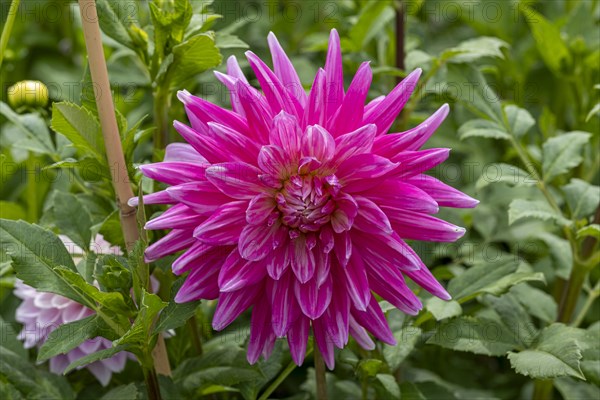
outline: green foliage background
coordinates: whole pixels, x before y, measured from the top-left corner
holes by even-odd
[[[176,0],[136,1],[98,0],[106,55],[124,150],[136,193],[161,189],[140,176],[134,165],[163,158],[162,143],[177,140],[170,121],[186,119],[174,92],[184,88],[215,103],[227,105],[228,95],[211,73],[214,68],[223,71],[225,58],[234,53],[247,72],[243,52],[248,49],[269,60],[266,36],[272,30],[289,54],[307,88],[323,63],[329,29],[336,28],[342,37],[345,77],[349,80],[362,61],[371,60],[375,76],[369,98],[388,93],[404,74],[420,66],[424,71],[420,84],[393,128],[399,132],[417,125],[444,103],[451,103],[451,114],[426,146],[453,148],[451,158],[431,174],[482,201],[475,210],[442,210],[442,217],[467,229],[468,234],[455,244],[411,243],[437,277],[445,283],[454,299],[447,303],[420,292],[425,308],[416,318],[386,307],[387,317],[400,345],[392,347],[378,343],[375,351],[364,351],[354,343],[336,354],[336,369],[327,373],[330,399],[500,399],[533,398],[600,399],[600,265],[598,205],[600,201],[600,7],[597,1],[395,1],[377,0],[248,2]],[[143,373],[133,361],[103,389],[85,369],[60,378],[37,363],[99,334],[116,341],[112,352],[126,349],[146,360],[159,332],[176,330],[166,344],[174,371],[172,378],[159,378],[164,398],[256,399],[277,381],[271,398],[308,399],[316,395],[311,356],[302,367],[292,368],[285,343],[278,343],[271,359],[250,367],[244,359],[249,320],[246,316],[220,334],[209,329],[214,301],[177,306],[171,301],[180,283],[170,274],[170,258],[150,266],[162,284],[159,295],[146,293],[148,268],[140,260],[143,242],[127,257],[96,256],[88,245],[93,234],[100,233],[113,244],[124,244],[91,86],[77,3],[65,0],[27,0],[22,3],[1,70],[0,241],[0,398],[146,398]],[[98,316],[81,321],[80,335],[51,341],[38,351],[25,351],[15,337],[21,328],[13,319],[18,300],[11,294],[16,275],[36,287],[62,294],[96,310]],[[45,107],[7,105],[8,87],[24,79],[40,80],[49,87],[51,103]],[[43,259],[34,245],[44,243],[62,248],[56,233],[66,234],[87,253],[84,261],[75,266],[65,249]],[[404,8],[404,68],[397,66],[395,23],[400,5]],[[1,20],[6,21],[10,1],[1,0]],[[144,208],[148,217],[164,209],[154,206]],[[131,287],[135,290],[136,304],[128,298]],[[152,232],[150,242],[165,234]],[[99,280],[100,292],[90,283]]]

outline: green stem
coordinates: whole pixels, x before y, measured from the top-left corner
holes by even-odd
[[[160,391],[160,388],[157,375],[155,370],[152,366],[151,368],[144,368],[144,374],[145,382],[149,400],[160,400],[162,399]]]
[[[36,168],[36,159],[33,153],[31,153],[26,161],[26,168],[28,176],[27,186],[26,190],[27,196],[27,219],[32,223],[38,223],[38,205],[37,186],[35,182],[36,177],[37,173]]]
[[[155,155],[157,150],[163,150],[169,142],[170,122],[169,123],[168,111],[170,107],[170,98],[171,100],[170,92],[159,86],[154,93],[154,111],[155,125],[157,129],[154,133],[154,145]]]
[[[573,323],[573,327],[578,327],[583,321],[589,310],[593,304],[596,299],[600,296],[600,281],[598,281],[595,286],[590,292],[588,298],[584,304],[581,310]]]
[[[567,284],[567,288],[560,305],[559,311],[558,322],[562,322],[568,324],[571,320],[574,311],[585,281],[588,271],[583,265],[576,263],[573,267],[572,273]]]
[[[188,321],[188,323],[191,333],[191,340],[197,356],[201,356],[203,352],[202,342],[201,339],[196,316],[192,316]]]
[[[261,395],[258,400],[267,400],[269,397],[280,385],[290,374],[293,370],[297,367],[294,361],[291,361],[287,366],[271,384],[267,388]],[[305,356],[308,356],[312,353],[313,349],[308,349]]]
[[[314,350],[314,356],[315,372],[316,382],[317,400],[327,400],[328,397],[327,392],[326,375],[325,364],[322,356],[318,348],[315,343]]]
[[[551,400],[552,398],[553,384],[553,380],[538,380],[535,382],[534,391],[532,396],[532,400]]]
[[[6,22],[0,38],[0,66],[1,68],[5,53],[12,30],[17,14],[20,3],[20,0],[13,0],[9,9]]]

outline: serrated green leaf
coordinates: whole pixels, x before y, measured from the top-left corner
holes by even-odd
[[[440,299],[436,297],[432,297],[426,301],[426,306],[427,310],[432,314],[437,321],[458,316],[462,314],[462,308],[458,302],[454,300],[447,301]]]
[[[567,226],[571,224],[571,222],[565,218],[558,212],[550,207],[545,201],[515,199],[510,203],[508,213],[508,222],[510,226],[521,219],[532,218],[555,222],[562,226]]]
[[[583,149],[589,140],[591,134],[584,132],[575,131],[575,132],[566,133],[559,136],[548,139],[543,145],[542,164],[543,176],[545,181],[549,182],[554,178],[567,172],[581,163],[583,159],[581,155]]]
[[[527,310],[529,314],[545,322],[554,322],[557,317],[558,305],[552,296],[541,290],[540,290],[525,283],[513,286],[510,291],[521,304]]]
[[[143,398],[142,393],[139,392],[137,387],[135,383],[129,383],[131,384],[119,386],[112,389],[103,396],[100,400],[140,400]]]
[[[172,62],[169,66],[165,80],[170,83],[171,87],[180,87],[188,80],[207,70],[220,64],[222,57],[216,45],[213,37],[207,34],[200,34],[174,47],[172,52],[173,58]]]
[[[92,223],[91,218],[87,210],[74,194],[66,192],[60,192],[56,191],[54,195],[54,201],[53,212],[54,222],[59,231],[67,236],[77,244],[82,249],[89,250],[91,239],[91,231]]]
[[[526,110],[513,105],[507,105],[504,109],[509,128],[510,128],[510,133],[517,138],[520,138],[524,135],[535,125],[535,121],[529,112]]]
[[[563,377],[555,380],[554,385],[562,396],[564,400],[577,400],[600,399],[600,387],[597,386],[590,383],[579,381],[569,377]]]
[[[436,332],[426,343],[438,345],[442,347],[459,351],[463,351],[491,356],[500,356],[518,347],[520,343],[514,339],[514,334],[507,329],[502,323],[490,319],[478,318],[467,316],[463,316],[443,322],[439,327]]]
[[[195,313],[195,311],[200,303],[199,301],[195,301],[184,303],[176,303],[174,297],[183,283],[183,280],[179,280],[174,283],[171,289],[171,299],[166,308],[162,311],[154,329],[153,333],[156,333],[177,328],[185,324],[189,318],[191,318]]]
[[[508,43],[500,39],[493,37],[483,36],[466,40],[462,42],[457,46],[446,50],[440,55],[440,59],[458,63],[465,63],[472,62],[485,57],[504,58],[504,56],[501,49],[509,47]]]
[[[537,180],[529,173],[515,166],[509,164],[500,163],[496,164],[491,164],[486,166],[476,184],[476,188],[479,190],[485,187],[491,183],[504,183],[510,186],[531,186],[536,184]]]
[[[397,346],[384,345],[383,350],[383,355],[391,370],[397,369],[401,364],[411,353],[421,336],[422,332],[420,328],[412,326],[402,328],[400,331],[395,332],[394,336],[397,342]]]
[[[573,254],[569,241],[546,231],[541,231],[534,234],[533,237],[540,239],[545,242],[549,250],[555,265],[555,271],[556,275],[564,279],[568,279],[572,270],[573,262]]]
[[[461,140],[463,140],[472,137],[477,137],[510,140],[510,135],[503,126],[493,121],[482,119],[474,119],[468,121],[458,129],[458,133]]]
[[[130,36],[127,27],[130,23],[127,18],[134,20],[135,16],[131,14],[131,10],[137,10],[138,5],[134,1],[112,0],[97,0],[96,4],[98,12],[100,27],[105,34],[115,40],[119,43],[131,49],[136,50],[135,45]]]
[[[580,367],[580,361],[582,358],[581,348],[577,340],[573,338],[571,329],[562,324],[553,324],[542,331],[533,348],[516,353],[513,352],[509,353],[508,358],[516,372],[526,376],[537,379],[550,379],[563,376],[571,376],[581,379],[585,379]]]
[[[90,111],[73,103],[64,102],[53,103],[52,119],[51,124],[52,129],[66,137],[82,155],[92,155],[103,164],[105,164],[105,154],[104,141],[99,123]]]
[[[401,398],[401,394],[399,386],[394,376],[387,374],[377,374],[375,377],[376,382],[380,385],[376,385],[376,391],[379,395],[378,398],[393,399],[399,400]]]
[[[145,343],[150,334],[155,318],[161,310],[167,306],[167,303],[163,302],[157,295],[150,293],[143,289],[142,288],[142,293],[139,311],[130,329],[119,339],[115,341],[115,345],[128,345],[132,347],[132,349],[143,349]]]
[[[514,333],[514,338],[521,346],[525,348],[529,347],[539,332],[535,327],[528,313],[523,305],[521,305],[515,296],[510,292],[498,297],[489,295],[485,297],[483,303],[489,306],[499,317],[501,322]]]
[[[595,237],[596,239],[600,239],[600,225],[598,224],[592,224],[582,228],[577,231],[577,238],[587,237],[585,236]]]
[[[563,188],[568,205],[573,219],[578,219],[588,217],[592,215],[600,202],[600,187],[591,184],[580,179],[574,178],[566,185]]]
[[[23,138],[13,144],[14,146],[42,154],[46,154],[57,157],[56,150],[51,138],[45,122],[38,114],[28,114],[20,115],[16,113],[6,104],[0,101],[0,115],[2,115],[16,127],[23,136]]]
[[[61,325],[50,333],[38,353],[37,361],[42,362],[47,360],[60,354],[65,354],[75,348],[88,339],[98,336],[98,324],[99,317],[95,314],[82,319]]]

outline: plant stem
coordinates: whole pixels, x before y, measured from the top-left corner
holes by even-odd
[[[85,41],[88,53],[89,63],[98,112],[103,134],[108,162],[111,173],[113,186],[116,194],[117,205],[120,211],[120,218],[127,249],[131,249],[139,237],[136,216],[136,209],[127,204],[128,199],[133,198],[133,192],[130,183],[118,128],[106,63],[102,44],[102,40],[95,0],[79,0],[79,4]],[[153,354],[156,371],[164,375],[171,375],[171,370],[163,337],[159,335]]]
[[[551,400],[552,398],[553,384],[553,380],[535,380],[534,391],[532,396],[532,400]]]
[[[144,373],[145,381],[147,387],[148,397],[149,400],[161,400],[161,396],[160,387],[155,369],[153,367],[148,369],[144,369]]]
[[[291,361],[287,366],[271,384],[267,388],[261,395],[258,400],[267,400],[269,397],[280,385],[289,375],[293,370],[297,367],[294,361]],[[305,356],[308,356],[312,353],[313,349],[308,349]]]
[[[583,321],[589,310],[593,304],[596,299],[600,296],[600,281],[598,281],[595,286],[590,292],[588,298],[582,307],[578,315],[573,323],[573,327],[578,327]]]
[[[17,14],[20,3],[20,0],[13,0],[9,9],[6,22],[0,38],[0,67],[1,67],[8,43]]]
[[[317,400],[327,400],[328,397],[327,394],[326,373],[324,360],[317,345],[315,343],[314,348],[314,358],[315,370],[316,384]]]
[[[202,342],[201,340],[200,333],[198,329],[197,320],[195,315],[188,320],[188,324],[190,328],[191,334],[191,340],[197,356],[201,356],[203,352]]]
[[[157,129],[154,133],[154,147],[155,151],[164,149],[170,140],[170,124],[168,116],[168,109],[169,111],[171,97],[168,89],[166,90],[160,86],[154,93],[154,116]]]

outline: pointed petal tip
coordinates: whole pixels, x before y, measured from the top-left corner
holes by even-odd
[[[133,197],[129,199],[127,203],[129,207],[134,207],[138,206],[139,202],[139,199],[137,197]]]
[[[182,103],[187,104],[191,101],[190,97],[192,96],[190,92],[184,89],[185,90],[179,90],[177,93],[177,97]]]

